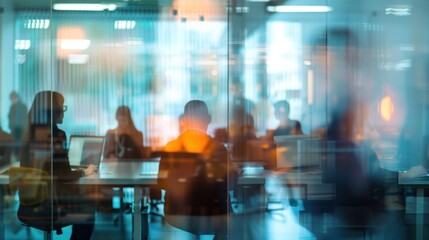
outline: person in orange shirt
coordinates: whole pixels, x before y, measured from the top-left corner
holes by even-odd
[[[212,233],[216,235],[216,239],[223,239],[226,235],[226,215],[228,212],[228,180],[227,151],[223,144],[215,140],[209,135],[206,132],[211,119],[207,106],[203,101],[197,100],[191,100],[185,105],[183,118],[185,129],[178,138],[168,143],[164,148],[165,156],[161,157],[158,178],[158,183],[160,187],[166,191],[165,196],[165,205],[164,210],[167,222],[173,226],[198,235],[203,233],[208,234],[203,229],[209,228],[214,229]]]

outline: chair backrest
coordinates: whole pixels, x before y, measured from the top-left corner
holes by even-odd
[[[14,189],[18,189],[19,193],[19,200],[21,205],[26,206],[30,206],[39,204],[44,202],[49,199],[52,193],[51,188],[51,178],[47,172],[36,168],[20,167],[11,167],[9,170],[9,182],[10,186]]]
[[[228,172],[227,164],[219,161],[211,161],[211,159],[207,159],[201,154],[181,152],[171,152],[164,155],[161,161],[160,171],[166,174],[158,181],[164,181],[163,187],[166,191],[166,203],[165,210],[166,214],[197,215],[210,215],[225,214],[227,211],[227,184]]]

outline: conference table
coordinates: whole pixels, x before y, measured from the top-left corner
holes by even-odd
[[[405,187],[409,187],[415,189],[416,189],[416,240],[421,240],[425,239],[424,234],[423,223],[424,225],[424,198],[424,189],[428,189],[429,187],[429,176],[421,176],[423,177],[419,177],[404,179],[399,179],[398,182],[399,185]]]
[[[159,158],[130,161],[102,161],[99,167],[99,171],[95,174],[91,176],[81,178],[75,182],[69,183],[80,185],[114,187],[130,187],[134,189],[133,210],[133,239],[137,240],[149,238],[149,228],[147,219],[142,219],[142,201],[149,192],[149,187],[156,185],[159,165]],[[283,172],[261,171],[256,171],[249,174],[242,174],[238,179],[238,184],[243,191],[243,208],[247,212],[254,210],[259,209],[261,218],[259,220],[262,225],[265,220],[264,218],[267,201],[266,190],[267,182],[272,180],[273,178],[279,180],[283,187],[298,187],[304,189],[305,194],[304,198],[308,199],[314,196],[314,191],[322,186],[328,186],[326,194],[332,196],[332,185],[323,183],[320,172]],[[256,188],[259,191],[258,198],[256,206],[248,201]],[[0,175],[0,183],[2,191],[9,181],[8,175]],[[4,235],[4,226],[0,223],[0,237]],[[0,206],[3,206],[3,198],[0,198]],[[3,217],[3,212],[0,208],[0,217]],[[317,198],[323,195],[317,193]],[[4,195],[1,191],[0,197]]]
[[[159,158],[155,158],[151,159],[146,159],[137,161],[107,162],[102,161],[99,167],[99,171],[95,174],[91,176],[80,178],[75,184],[82,185],[106,186],[127,187],[132,187],[134,190],[133,213],[133,240],[148,239],[149,237],[149,228],[147,218],[142,223],[142,216],[141,212],[142,208],[143,191],[148,194],[147,190],[149,187],[157,184],[157,178],[159,162]]]
[[[133,215],[133,239],[137,240],[144,239],[149,239],[149,228],[147,218],[142,223],[142,216],[141,212],[142,208],[143,191],[149,187],[157,184],[157,177],[159,162],[159,158],[151,158],[153,159],[136,160],[132,161],[112,162],[102,161],[99,167],[99,171],[95,174],[91,176],[81,178],[75,182],[69,183],[71,184],[112,187],[130,187],[134,188]],[[3,220],[4,215],[3,211],[3,197],[5,193],[5,189],[9,183],[9,178],[4,169],[0,175],[0,239],[5,239],[5,232]]]
[[[261,231],[256,233],[260,240],[265,238],[265,213],[270,202],[269,196],[277,193],[280,189],[287,190],[289,194],[295,194],[294,189],[299,190],[299,196],[293,195],[293,198],[302,200],[308,203],[332,202],[335,197],[335,184],[329,182],[325,180],[320,169],[305,171],[294,170],[280,171],[268,171],[259,169],[257,167],[242,175],[238,179],[238,184],[242,190],[243,208],[244,221],[248,220],[247,214],[251,215],[256,213],[258,217],[252,224],[260,226]],[[244,231],[251,231],[252,225],[245,223],[244,225],[249,228]],[[316,222],[308,221],[312,218],[305,218],[310,225],[316,224]],[[307,208],[305,214],[312,214]],[[300,218],[300,221],[305,220]]]

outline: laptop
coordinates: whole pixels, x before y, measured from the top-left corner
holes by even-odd
[[[320,169],[321,165],[322,151],[322,146],[320,137],[316,136],[302,135],[289,135],[287,136],[278,136],[274,137],[276,145],[276,168],[280,170],[283,169],[305,170]]]
[[[99,166],[102,158],[102,154],[104,145],[104,137],[98,136],[86,136],[72,135],[70,138],[70,145],[68,154],[69,156],[69,160],[71,167],[76,168],[85,168],[89,165],[92,164],[99,168]]]

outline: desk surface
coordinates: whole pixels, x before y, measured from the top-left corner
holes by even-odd
[[[77,182],[78,184],[87,185],[119,185],[123,186],[146,185],[153,185],[157,184],[157,176],[159,164],[159,160],[151,159],[150,161],[138,162],[134,161],[120,162],[101,162],[98,173],[91,176],[85,177],[80,178]],[[7,174],[0,174],[0,185],[7,185],[9,182],[9,178]]]
[[[159,164],[159,159],[150,159],[152,160],[141,162],[134,161],[118,162],[101,162],[98,173],[88,177],[80,178],[77,183],[84,185],[125,185],[129,186],[140,185],[153,185],[157,184],[157,176]],[[288,172],[280,173],[266,172],[259,174],[249,174],[240,176],[238,180],[238,184],[250,185],[255,184],[264,184],[267,178],[272,177],[287,180],[295,183],[314,184],[323,184],[321,173],[316,171],[317,172]],[[8,184],[8,175],[0,175],[0,184]],[[429,178],[427,178],[427,185],[429,182]]]
[[[398,184],[401,185],[406,186],[423,187],[429,188],[429,176],[421,176],[423,177],[418,177],[412,178],[402,179],[398,181]]]
[[[79,179],[78,184],[87,185],[131,185],[129,186],[138,185],[153,185],[157,184],[157,176],[159,164],[159,161],[147,161],[143,162],[101,162],[98,173],[88,177],[84,177]]]
[[[323,183],[321,171],[296,172],[274,172],[266,171],[259,174],[246,174],[239,177],[238,182],[240,184],[263,184],[267,178],[277,178],[296,183],[311,184],[327,184]]]

